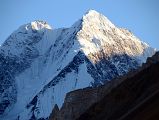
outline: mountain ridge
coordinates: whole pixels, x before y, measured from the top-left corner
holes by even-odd
[[[93,104],[77,119],[79,120],[83,120],[87,119],[96,120],[100,119],[103,120],[112,120],[110,119],[118,120],[116,119],[125,120],[137,120],[142,119],[149,120],[156,119],[159,117],[158,115],[158,111],[159,107],[155,105],[158,104],[158,91],[159,93],[158,86],[159,82],[158,81],[158,74],[157,72],[159,68],[159,52],[155,52],[157,53],[151,57],[148,58],[146,63],[143,64],[141,68],[140,68],[136,71],[132,73],[127,74],[124,79],[125,80],[119,79],[123,81],[114,88],[109,93],[105,92],[105,96],[101,98],[102,99]]]
[[[108,98],[109,102],[105,103],[106,105],[107,103],[107,107],[105,107],[105,112],[110,112],[110,113],[115,111],[116,107],[119,108],[117,112],[119,113],[123,113],[121,109],[123,105],[128,106],[134,102],[137,98],[138,97],[134,98],[133,97],[134,101],[131,98],[135,95],[133,94],[137,95],[142,92],[141,96],[143,96],[141,100],[139,98],[139,101],[144,100],[143,98],[148,98],[146,97],[152,94],[153,92],[158,90],[156,85],[154,84],[158,84],[157,80],[155,79],[151,83],[150,75],[152,78],[155,74],[155,78],[158,76],[155,72],[152,76],[149,69],[150,69],[157,72],[158,68],[159,58],[159,52],[156,52],[153,56],[148,58],[146,63],[145,63],[139,68],[137,70],[128,72],[127,74],[118,78],[116,78],[112,80],[108,83],[104,85],[93,88],[90,87],[76,90],[68,93],[67,94],[65,98],[63,106],[59,109],[57,105],[56,104],[49,118],[51,120],[64,120],[62,119],[69,120],[74,120],[78,118],[83,120],[86,119],[97,119],[103,111],[100,109],[104,109],[104,105],[103,106],[99,106],[94,109],[93,107],[98,105],[100,104],[104,104],[104,100]],[[110,119],[109,117],[118,116],[115,114],[111,115],[109,113],[105,119]],[[115,90],[116,95],[113,95],[114,99],[111,99],[111,93]],[[121,104],[121,106],[116,106],[113,104],[116,104],[118,100]],[[137,91],[137,89],[141,89],[141,84],[143,90],[145,87],[145,91]],[[133,86],[137,88],[135,90],[131,90],[129,89]],[[124,101],[126,100],[130,100],[129,104],[128,104]],[[132,81],[132,85],[127,86],[128,82],[130,84]],[[145,80],[144,80],[146,77],[145,76],[150,76],[146,80]],[[109,105],[110,103],[113,108],[113,110]],[[133,81],[132,78],[138,78]],[[122,96],[127,96],[125,95],[129,95],[129,97],[124,97]],[[118,92],[118,90],[122,90],[122,92]],[[147,80],[149,83],[146,83],[146,81]],[[112,101],[114,101],[115,99],[116,103]],[[127,107],[123,108],[127,109]],[[149,70],[149,72],[146,71]],[[144,73],[146,72],[147,74]],[[130,92],[125,92],[128,91]],[[89,112],[92,111],[94,112]],[[127,112],[126,110],[125,113]]]
[[[142,63],[146,61],[146,58],[154,54],[155,50],[143,42],[142,42],[132,34],[122,29],[122,30],[116,27],[105,17],[99,13],[91,10],[78,21],[69,28],[53,29],[45,22],[40,21],[36,21],[22,26],[9,37],[0,48],[1,62],[0,66],[1,70],[0,72],[2,77],[0,87],[0,93],[1,97],[0,102],[1,109],[0,115],[6,120],[11,118],[16,119],[21,119],[25,120],[30,119],[47,119],[52,110],[52,106],[56,104],[61,107],[66,93],[73,90],[90,86],[96,86],[107,83],[110,80],[118,76],[126,74],[129,70],[137,69]],[[9,90],[13,88],[13,92]],[[9,98],[14,95],[11,100]],[[9,84],[5,85],[7,81]],[[46,103],[46,100],[50,102]],[[25,94],[23,98],[21,97]]]

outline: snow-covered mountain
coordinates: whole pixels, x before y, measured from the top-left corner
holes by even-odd
[[[118,28],[109,21],[105,16],[93,10],[90,10],[79,20],[69,28],[53,29],[45,22],[41,21],[35,21],[20,27],[19,29],[12,33],[0,48],[0,119],[5,120],[22,120],[47,119],[56,103],[60,107],[61,107],[65,97],[66,93],[73,90],[90,86],[97,86],[105,83],[114,78],[125,74],[129,71],[138,68],[144,61],[145,63],[147,57],[152,56],[155,52],[155,50],[134,36],[132,33],[125,29]]]

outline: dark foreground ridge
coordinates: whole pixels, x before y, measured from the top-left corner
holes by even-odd
[[[74,91],[67,94],[65,101],[61,109],[59,110],[56,106],[53,112],[55,114],[50,116],[50,120],[106,120],[155,120],[159,119],[159,79],[158,75],[159,71],[159,52],[158,52],[152,57],[147,59],[147,63],[142,66],[139,70],[135,72],[131,72],[125,76],[118,80],[114,80],[107,84],[107,85],[96,88],[87,88]]]
[[[155,53],[157,54],[151,58],[147,59],[147,64],[144,65],[144,69],[142,70],[132,77],[127,79],[114,89],[102,99],[98,102],[94,104],[82,115],[77,119],[80,120],[155,120],[159,119],[159,79],[158,75],[159,71],[159,53]]]

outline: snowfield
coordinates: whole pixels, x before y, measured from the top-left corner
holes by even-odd
[[[114,78],[127,73],[128,71],[136,69],[149,57],[155,53],[155,49],[151,48],[145,43],[141,41],[126,29],[122,29],[117,27],[113,24],[103,15],[93,10],[90,10],[79,20],[69,28],[52,29],[45,21],[35,21],[24,25],[10,35],[6,41],[0,46],[0,81],[1,79],[0,88],[0,120],[29,120],[48,119],[49,116],[55,104],[61,107],[64,101],[66,93],[81,88],[90,87],[88,86],[94,87],[102,84],[106,84],[106,82]]]

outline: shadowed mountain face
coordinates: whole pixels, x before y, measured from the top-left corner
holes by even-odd
[[[151,120],[156,116],[153,116],[159,114],[158,110],[159,110],[158,106],[154,106],[158,104],[159,103],[155,99],[159,98],[158,97],[159,88],[158,87],[159,85],[158,80],[159,82],[158,76],[159,66],[159,62],[155,64],[154,64],[150,67],[139,73],[138,76],[133,77],[131,80],[136,80],[135,83],[131,81],[122,83],[120,86],[112,90],[110,94],[106,95],[103,99],[89,108],[78,120],[113,120],[111,119],[116,120],[118,119],[123,120],[140,120],[136,118],[138,118],[147,119],[147,116],[149,119],[147,120]],[[148,101],[154,101],[157,103],[150,102]],[[151,109],[153,105],[154,109]],[[137,80],[142,80],[138,82]],[[144,112],[148,114],[141,113]],[[153,97],[155,98],[150,98]]]
[[[152,48],[145,43],[141,41],[129,31],[124,29],[119,28],[114,25],[103,15],[93,10],[90,10],[79,20],[69,28],[53,29],[45,22],[41,21],[35,21],[24,25],[12,33],[0,48],[0,117],[4,120],[17,119],[21,120],[36,119],[48,119],[48,118],[55,104],[60,108],[63,104],[66,93],[75,90],[87,87],[94,87],[109,83],[113,79],[123,75],[132,70],[136,69],[146,61],[147,57],[151,56],[155,53],[155,49]]]
[[[159,67],[159,52],[158,52],[152,57],[147,59],[147,62],[140,68],[137,71],[131,72],[117,80],[113,80],[105,85],[95,88],[87,88],[79,90],[74,91],[67,94],[65,101],[61,109],[58,111],[56,107],[54,110],[54,115],[52,114],[51,113],[50,120],[76,120],[74,119],[81,120],[142,120],[140,119],[149,120],[155,120],[159,118],[158,114],[159,114],[158,110],[159,110],[158,104],[159,104],[158,100],[159,90],[159,79],[158,75]]]

